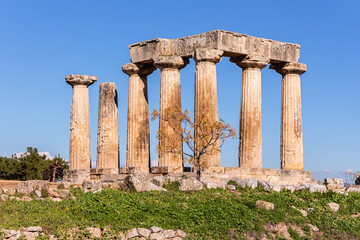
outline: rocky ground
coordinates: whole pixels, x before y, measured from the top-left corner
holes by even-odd
[[[328,239],[329,234],[333,234],[334,239],[358,239],[356,228],[360,227],[360,187],[355,185],[345,188],[342,179],[329,178],[315,184],[303,183],[298,186],[276,184],[255,179],[232,178],[221,182],[202,182],[192,177],[184,177],[177,180],[166,176],[148,177],[142,174],[133,174],[123,180],[85,181],[80,188],[68,183],[59,184],[56,189],[50,187],[46,181],[30,181],[20,182],[16,188],[0,188],[0,236],[4,239],[94,239],[98,238],[111,239],[261,239]],[[122,219],[117,227],[136,226],[127,230],[114,230],[110,225]],[[142,227],[157,222],[173,228]],[[65,226],[66,220],[58,219],[63,217],[68,220],[79,219]],[[34,222],[41,222],[38,226],[28,225]],[[53,208],[58,215],[51,217]],[[113,219],[116,212],[120,218]],[[40,202],[44,202],[47,207],[41,206]],[[99,224],[103,227],[93,227]],[[212,230],[211,224],[215,224]],[[20,202],[29,203],[24,205]]]

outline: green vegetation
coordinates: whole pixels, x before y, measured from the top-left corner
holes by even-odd
[[[40,155],[37,149],[35,148],[28,147],[26,152],[20,156],[4,157],[0,157],[0,179],[9,180],[49,180],[53,181],[62,179],[63,174],[63,170],[68,168],[68,163],[63,159],[58,156],[51,160],[44,155]]]
[[[260,189],[245,189],[237,187],[236,191],[217,189],[204,190],[197,192],[180,192],[174,183],[167,186],[168,192],[148,192],[144,193],[128,192],[107,189],[95,194],[89,192],[84,194],[78,187],[71,190],[77,200],[67,199],[57,203],[49,199],[26,202],[11,200],[6,201],[0,204],[0,229],[19,229],[20,227],[41,226],[50,233],[60,236],[71,228],[100,227],[115,232],[126,230],[136,227],[148,228],[152,226],[157,226],[167,229],[181,229],[188,234],[188,239],[243,239],[244,233],[250,233],[254,236],[271,235],[266,227],[267,223],[277,224],[281,222],[295,226],[303,230],[306,236],[302,236],[292,227],[287,228],[292,239],[360,239],[360,218],[354,218],[350,215],[360,212],[360,193],[351,193],[347,196],[331,192],[326,193],[292,192],[286,190],[279,192],[267,192]],[[256,200],[262,200],[274,203],[276,209],[272,210],[258,209],[255,204]],[[310,231],[309,222],[321,230],[316,237],[310,237]],[[331,201],[340,204],[339,212],[334,212],[327,206]],[[311,209],[305,218],[297,209]],[[278,235],[276,239],[283,239]]]

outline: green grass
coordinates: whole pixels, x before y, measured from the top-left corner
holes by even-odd
[[[351,218],[351,214],[360,212],[360,194],[352,193],[347,196],[330,192],[325,194],[304,192],[291,192],[287,190],[280,192],[268,192],[257,189],[256,190],[237,188],[237,192],[219,189],[204,190],[197,192],[180,192],[173,183],[167,186],[168,192],[148,192],[144,193],[124,192],[117,190],[104,190],[95,194],[89,192],[85,194],[79,189],[71,189],[77,200],[68,199],[61,202],[54,202],[49,199],[26,202],[10,200],[0,204],[0,229],[17,229],[30,226],[41,226],[50,233],[60,235],[70,228],[77,227],[99,227],[119,231],[127,230],[136,227],[148,228],[152,226],[157,226],[167,229],[180,229],[187,233],[189,239],[230,239],[229,232],[234,232],[231,239],[241,239],[242,234],[246,232],[253,232],[260,234],[266,232],[264,226],[266,222],[278,223],[282,222],[295,224],[301,227],[308,236],[302,238],[291,228],[288,233],[295,239],[309,239],[310,230],[306,224],[310,223],[319,228],[323,233],[323,239],[360,238],[360,218]],[[255,203],[258,199],[274,203],[275,209],[270,211],[256,208]],[[330,210],[327,205],[330,201],[340,204],[340,210],[335,213]],[[313,208],[305,218],[291,205],[301,209]]]

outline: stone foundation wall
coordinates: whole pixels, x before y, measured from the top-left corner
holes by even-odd
[[[248,178],[255,178],[262,181],[267,181],[282,185],[282,184],[299,185],[302,183],[315,183],[316,181],[311,175],[311,171],[295,170],[271,169],[267,169],[263,168],[259,169],[255,168],[223,167],[212,167],[206,169],[206,171],[201,173],[201,181],[210,182],[222,182],[230,179],[234,177],[238,177],[243,179]],[[106,173],[106,171],[99,171],[99,169],[91,169],[90,176],[90,180],[111,180],[122,179],[131,174],[136,173],[136,169],[122,168],[120,174],[110,173]],[[196,177],[196,173],[192,172],[185,172],[175,173],[170,171],[166,168],[153,167],[152,172],[148,175],[153,177],[165,175],[171,177],[173,177],[177,180],[184,176],[191,177]]]

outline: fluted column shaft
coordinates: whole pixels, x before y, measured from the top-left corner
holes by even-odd
[[[73,90],[73,94],[71,108],[70,133],[70,152],[69,156],[70,160],[70,170],[77,169],[91,169],[90,148],[90,131],[89,108],[89,97],[88,86],[92,85],[96,80],[97,82],[97,77],[84,75],[67,75],[66,78],[66,82],[72,86]]]
[[[301,101],[301,92],[300,75],[306,71],[306,65],[299,63],[290,63],[280,67],[274,68],[278,73],[282,74],[282,97],[281,120],[281,168],[289,170],[304,170],[303,159],[303,143],[302,124]]]
[[[154,67],[152,66],[129,63],[124,65],[122,68],[125,73],[129,75],[128,104],[127,140],[127,144],[126,167],[137,168],[137,171],[144,172],[150,172],[150,162],[149,123],[148,100],[147,80],[147,76],[154,71]]]
[[[106,82],[108,83],[101,83],[99,90],[98,134],[97,143],[97,168],[106,168],[119,169],[119,146],[118,123],[118,99],[116,87],[115,83]]]
[[[247,57],[235,63],[243,69],[242,76],[241,99],[240,121],[239,144],[239,167],[262,168],[262,119],[261,107],[262,103],[261,90],[261,69],[265,67],[268,63],[266,59]]]
[[[223,51],[212,49],[197,49],[194,54],[194,59],[196,63],[195,72],[195,119],[200,116],[202,116],[210,122],[215,122],[219,120],[218,111],[217,86],[216,69],[216,65],[222,58]],[[220,166],[220,151],[211,150],[215,148],[219,150],[221,142],[217,141],[212,148],[210,145],[208,152],[215,152],[210,155],[203,155],[200,160],[202,166],[215,166],[213,167]],[[196,135],[195,140],[196,142]]]
[[[173,118],[168,114],[176,114],[177,110],[181,112],[181,92],[180,73],[180,69],[186,65],[188,61],[184,61],[181,57],[175,56],[164,56],[156,58],[154,65],[160,69],[161,69],[160,96],[160,108],[159,131],[160,135],[159,142],[159,152],[158,167],[170,167],[172,172],[183,172],[182,144],[182,135],[181,137],[182,122],[171,120]],[[163,119],[171,119],[170,123]]]

